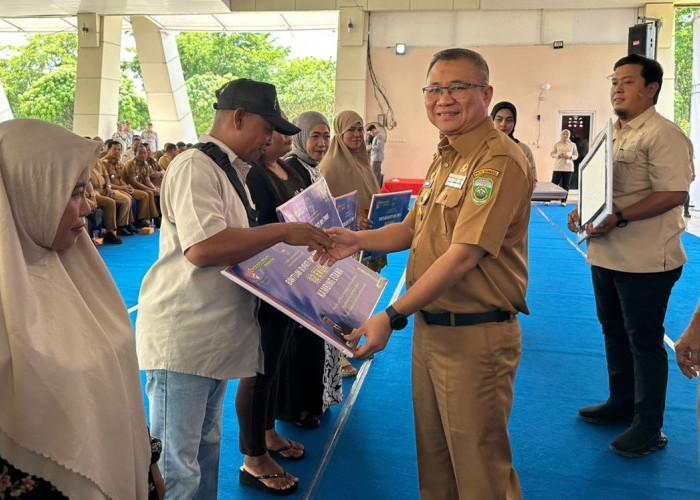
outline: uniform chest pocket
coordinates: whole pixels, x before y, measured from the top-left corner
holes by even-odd
[[[451,234],[455,227],[464,196],[464,190],[451,187],[445,187],[437,196],[435,202],[440,208],[440,213],[442,225],[442,231],[444,235],[451,235]]]
[[[635,142],[622,145],[615,155],[614,160],[615,162],[628,163],[632,163],[635,161],[637,154],[637,142]]]

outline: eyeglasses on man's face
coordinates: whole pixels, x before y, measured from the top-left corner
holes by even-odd
[[[458,83],[447,86],[429,86],[422,88],[426,100],[437,100],[442,95],[444,91],[447,91],[450,96],[456,99],[458,99],[465,96],[470,89],[479,88],[484,88],[488,86],[488,84]]]

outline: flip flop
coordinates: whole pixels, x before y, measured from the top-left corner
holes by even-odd
[[[289,477],[287,473],[283,471],[282,473],[254,476],[245,470],[244,466],[241,466],[239,470],[239,484],[250,487],[273,495],[282,496],[290,495],[295,492],[298,486],[298,482],[289,488],[285,489],[278,489],[265,485],[261,480]]]
[[[278,449],[268,449],[269,454],[274,457],[282,458],[288,460],[298,460],[302,459],[305,455],[305,450],[302,448],[298,448],[293,445],[301,445],[298,443],[294,442],[289,439],[285,438],[285,440],[288,444],[288,445]],[[297,456],[287,456],[283,455],[283,453],[293,449],[301,449],[302,451],[301,455]]]

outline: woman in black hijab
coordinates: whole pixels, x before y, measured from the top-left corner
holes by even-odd
[[[512,103],[505,101],[501,101],[492,107],[491,117],[495,125],[500,131],[509,136],[512,140],[516,142],[523,152],[530,163],[533,181],[533,183],[537,183],[537,174],[535,161],[530,148],[525,144],[514,137],[514,131],[517,119],[517,111],[515,107]]]

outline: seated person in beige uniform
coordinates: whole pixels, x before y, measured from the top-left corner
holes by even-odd
[[[150,177],[151,181],[156,187],[160,188],[162,181],[163,176],[165,173],[165,169],[160,165],[158,161],[161,156],[157,156],[152,150],[149,143],[141,143],[145,146],[147,153],[147,161],[151,168]]]
[[[124,167],[120,161],[122,150],[121,143],[111,140],[106,143],[107,149],[107,155],[100,160],[102,164],[108,172],[112,189],[116,190],[128,195],[137,200],[137,210],[135,226],[139,229],[150,225],[150,219],[158,216],[157,210],[154,205],[147,192],[139,189],[135,189],[128,183],[124,173]]]
[[[527,257],[530,198],[533,187],[530,166],[522,150],[511,139],[497,130],[487,112],[493,94],[487,62],[475,51],[454,48],[438,52],[432,59],[423,93],[427,116],[442,136],[418,198],[405,220],[376,230],[352,232],[338,227],[329,230],[337,245],[328,252],[334,259],[349,256],[360,250],[393,252],[410,248],[406,274],[407,292],[386,309],[368,320],[345,340],[367,339],[355,352],[365,358],[385,348],[393,330],[405,328],[408,315],[414,314],[412,381],[420,493],[425,499],[520,499],[519,479],[513,466],[507,427],[512,404],[514,380],[521,352],[520,327],[516,316],[519,312],[528,313],[525,297],[528,274]]]
[[[109,174],[101,161],[96,160],[90,172],[91,182],[97,194],[96,199],[99,207],[104,208],[106,220],[105,225],[108,231],[116,229],[116,236],[130,236],[139,231],[132,225],[133,219],[133,213],[131,209],[131,197],[127,194],[121,191],[113,190],[112,187]]]
[[[142,190],[148,194],[151,214],[157,214],[154,218],[154,222],[159,226],[159,221],[157,220],[160,216],[159,207],[160,190],[150,180],[151,167],[147,161],[147,150],[143,145],[137,147],[136,152],[136,156],[125,165],[124,170],[124,175],[130,185],[136,189]]]
[[[98,195],[90,181],[86,184],[85,196],[93,212],[96,208],[102,208],[104,215],[104,230],[103,242],[111,244],[121,244],[122,240],[115,234],[116,226],[116,203],[110,198]],[[88,222],[86,218],[86,230],[88,230]]]
[[[176,145],[172,143],[166,143],[164,147],[164,154],[159,158],[158,162],[161,167],[166,170],[172,160],[176,157],[178,153],[178,149]]]

